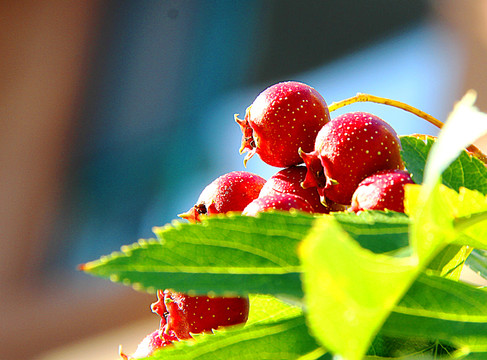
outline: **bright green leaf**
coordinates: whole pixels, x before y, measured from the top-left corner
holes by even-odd
[[[303,284],[306,294],[306,298],[308,321],[312,332],[326,348],[348,360],[361,359],[370,345],[372,339],[397,302],[403,295],[416,270],[416,264],[412,263],[410,258],[394,258],[381,254],[375,254],[359,246],[341,227],[335,219],[328,217],[317,220],[311,232],[300,248],[304,271]]]
[[[483,360],[487,359],[487,352],[482,351],[476,352],[478,351],[472,351],[468,349],[461,349],[453,354],[452,355],[452,359],[465,360]]]
[[[454,239],[453,215],[451,213],[447,200],[443,196],[438,185],[428,192],[423,184],[420,189],[419,194],[414,203],[412,202],[408,191],[415,186],[406,186],[406,208],[412,220],[412,224],[410,230],[410,242],[415,254],[425,266],[431,262],[438,253]]]
[[[472,250],[473,249],[467,246],[455,245],[448,245],[439,252],[436,256],[427,266],[428,269],[436,271],[442,276],[450,279],[457,280],[459,279],[464,265],[466,261]]]
[[[411,235],[410,241],[414,252],[419,258],[421,262],[429,263],[438,252],[455,238],[453,223],[454,215],[449,211],[448,200],[441,195],[439,185],[442,173],[464,149],[487,131],[487,114],[480,113],[473,105],[476,96],[469,92],[455,107],[440,133],[437,140],[429,153],[424,175],[423,185],[414,205],[409,207],[407,211],[412,218]],[[411,204],[406,193],[406,205]]]
[[[302,315],[302,311],[301,307],[291,305],[276,298],[274,296],[258,294],[252,294],[249,296],[250,306],[249,317],[247,322],[247,326],[256,323],[262,324],[274,322]]]
[[[436,212],[443,213],[445,218],[450,219],[448,223],[450,234],[454,243],[459,246],[468,246],[481,249],[487,249],[487,197],[479,192],[470,190],[465,188],[461,188],[458,193],[455,191],[444,186],[441,186],[438,191],[441,204],[437,203],[432,205],[437,207]],[[421,202],[422,191],[420,186],[414,185],[406,187],[406,207],[414,212],[414,208]],[[476,215],[479,215],[478,219],[473,219]]]

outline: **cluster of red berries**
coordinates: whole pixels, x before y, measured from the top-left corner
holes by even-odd
[[[387,210],[404,212],[404,185],[413,182],[408,172],[404,168],[400,155],[401,145],[397,134],[390,125],[375,115],[363,112],[348,113],[331,119],[327,104],[323,98],[314,88],[300,82],[283,82],[274,85],[263,91],[247,109],[243,120],[234,115],[243,133],[240,153],[247,152],[244,163],[256,154],[267,164],[281,169],[268,180],[246,171],[234,171],[218,177],[203,190],[194,206],[179,216],[191,222],[199,222],[203,217],[232,212],[253,217],[261,211],[274,210],[288,211],[293,209],[310,213],[325,214],[338,211]],[[219,327],[246,323],[249,307],[248,297],[222,297],[192,296],[167,290],[158,293],[158,301],[152,305],[152,310],[162,317],[160,328],[145,338],[132,358],[148,356],[156,349],[169,345],[175,341],[190,339],[192,333],[208,332]]]
[[[284,168],[267,181],[256,198],[247,205],[235,204],[233,211],[242,211],[244,215],[254,215],[258,212],[271,209],[284,210],[294,209],[314,213],[326,213],[348,209],[355,212],[363,210],[379,210],[404,211],[404,184],[413,183],[400,158],[401,144],[397,134],[389,124],[375,115],[363,112],[346,113],[331,120],[327,104],[323,98],[314,88],[302,83],[289,81],[276,84],[263,91],[247,109],[244,119],[235,118],[243,133],[240,153],[247,152],[244,164],[256,153],[268,165]],[[251,181],[255,175],[249,175]],[[260,186],[261,180],[255,185]],[[209,199],[203,199],[207,204]]]

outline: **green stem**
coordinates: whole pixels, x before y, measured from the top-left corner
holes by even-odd
[[[465,230],[469,227],[477,224],[484,221],[487,221],[487,211],[483,211],[483,212],[474,213],[467,216],[460,217],[454,219],[454,227],[457,231],[461,231],[460,232]]]

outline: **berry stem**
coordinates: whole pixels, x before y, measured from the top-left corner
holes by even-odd
[[[484,221],[487,221],[487,211],[482,212],[471,214],[468,216],[459,217],[454,219],[454,225],[456,230],[461,231],[462,231],[469,227],[477,224]]]
[[[342,107],[352,104],[356,102],[370,102],[382,104],[391,106],[396,107],[414,114],[424,119],[437,127],[441,129],[443,125],[443,123],[437,119],[430,115],[416,108],[405,103],[399,101],[376,96],[368,94],[361,93],[357,93],[356,95],[350,98],[335,102],[329,105],[329,111],[332,112]]]
[[[444,123],[423,111],[416,108],[408,104],[399,101],[363,93],[357,93],[355,96],[330,104],[328,108],[330,112],[334,111],[345,106],[358,102],[371,102],[395,107],[409,112],[427,121],[440,129],[443,127]],[[485,164],[487,164],[487,156],[480,151],[476,146],[470,145],[467,149]]]

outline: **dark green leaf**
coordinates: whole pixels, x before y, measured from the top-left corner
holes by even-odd
[[[412,178],[417,184],[421,184],[423,181],[425,165],[427,160],[428,154],[434,141],[432,138],[428,138],[425,140],[421,140],[414,136],[402,136],[400,137],[402,148],[401,154],[406,167],[412,176]]]
[[[442,183],[447,186],[457,191],[462,187],[478,191],[487,195],[487,169],[484,163],[475,157],[470,155],[466,151],[462,151],[459,155],[442,174]],[[408,170],[416,183],[421,184],[423,180],[425,165],[428,154],[434,142],[431,138],[424,140],[419,139],[413,136],[402,136],[401,139],[403,159]]]

